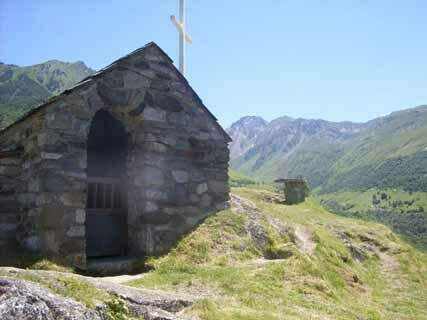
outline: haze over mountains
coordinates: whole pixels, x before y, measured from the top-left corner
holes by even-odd
[[[234,123],[228,130],[233,140],[231,147],[231,164],[232,168],[249,176],[271,181],[275,178],[284,176],[291,177],[302,176],[308,179],[312,187],[317,188],[324,192],[332,192],[340,190],[365,190],[369,188],[400,188],[410,191],[427,191],[427,105],[395,112],[387,116],[378,118],[365,123],[341,122],[331,122],[323,120],[280,118],[268,122],[260,117],[245,117]]]
[[[44,63],[25,67],[20,67],[15,65],[0,63],[0,129],[6,126],[31,108],[31,106],[37,105],[51,96],[59,93],[95,72],[82,62],[69,63],[56,60],[51,60]]]

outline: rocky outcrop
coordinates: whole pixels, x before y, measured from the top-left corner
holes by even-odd
[[[16,279],[4,278],[0,278],[0,319],[5,320],[31,320],[35,319],[46,320],[101,320],[102,318],[97,311],[89,309],[82,304],[72,300],[61,297],[40,286],[30,282]]]
[[[99,302],[95,311],[87,308],[82,304],[55,294],[49,290],[29,281],[19,280],[14,278],[49,278],[52,284],[61,283],[60,279],[72,277],[83,283],[87,283],[120,299],[125,302],[131,316],[136,317],[142,317],[146,320],[183,320],[188,319],[181,314],[184,309],[192,305],[195,298],[189,295],[132,287],[115,283],[106,279],[52,271],[34,270],[27,270],[17,268],[5,267],[0,268],[0,274],[8,276],[0,278],[0,319],[4,320],[15,319],[39,319],[43,320],[58,319],[70,320],[79,319],[104,319],[103,315],[107,309],[105,302]]]
[[[245,225],[247,233],[254,242],[257,248],[263,253],[265,258],[270,259],[279,259],[288,258],[294,254],[296,249],[303,254],[312,254],[316,246],[315,242],[312,239],[312,234],[308,229],[301,225],[294,224],[290,225],[268,215],[266,215],[259,211],[255,204],[251,201],[238,196],[232,193],[230,197],[233,209],[246,214],[248,218],[246,225]],[[279,236],[288,238],[290,242],[283,246],[276,248],[274,253],[271,252],[269,247],[272,241],[269,229],[275,231]]]

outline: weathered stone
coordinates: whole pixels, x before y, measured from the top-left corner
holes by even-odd
[[[158,108],[154,108],[152,107],[146,106],[143,111],[143,113],[142,113],[145,120],[157,121],[161,122],[165,122],[166,120],[166,113],[165,111]]]
[[[24,247],[34,252],[37,252],[40,248],[40,241],[39,237],[35,236],[29,236],[31,237],[27,237],[21,240],[23,244]]]
[[[187,183],[189,180],[189,175],[187,171],[177,170],[173,171],[172,170],[172,175],[174,179],[177,183]]]
[[[159,208],[157,204],[151,201],[147,201],[144,208],[144,212],[149,213],[157,211]]]
[[[42,152],[41,154],[41,158],[44,159],[56,160],[62,157],[64,155],[56,153],[52,153]]]
[[[205,193],[202,197],[201,201],[201,205],[206,208],[210,206],[212,202],[212,197],[210,195],[206,194]]]
[[[228,185],[222,181],[220,181],[212,180],[208,182],[209,190],[210,190],[215,193],[228,193]]]
[[[164,110],[168,111],[169,112],[178,112],[183,111],[183,108],[179,100],[178,101],[175,97],[168,95],[162,94],[157,97],[157,106]]]
[[[147,167],[143,173],[143,182],[145,186],[159,186],[163,184],[164,182],[164,175],[162,171],[162,170],[152,167]]]
[[[199,196],[195,194],[191,194],[189,198],[190,200],[190,202],[195,203],[199,202],[200,200]]]
[[[77,209],[76,212],[76,216],[75,220],[77,224],[84,224],[86,220],[86,211],[83,209]]]
[[[72,226],[67,232],[66,234],[67,236],[72,238],[77,237],[84,237],[85,235],[85,230],[84,226]]]
[[[58,207],[48,206],[50,207],[46,207],[41,210],[41,226],[44,228],[56,230],[60,230],[62,227],[62,223],[66,210],[62,207]]]
[[[144,142],[144,147],[145,151],[163,153],[167,151],[168,151],[168,146],[163,143],[153,142],[146,142],[145,144]]]
[[[8,278],[0,278],[0,306],[0,318],[4,320],[25,319],[63,320],[101,320],[101,317],[97,311],[86,308],[84,305],[73,300],[64,298],[54,294],[48,290],[31,282]]]
[[[141,115],[139,114],[143,113],[144,109],[146,108],[146,104],[145,102],[141,102],[138,106],[138,107],[129,112],[129,115],[133,117],[136,116]]]
[[[150,83],[150,80],[146,77],[139,74],[138,73],[128,69],[124,69],[124,87],[130,89],[135,89],[148,88]]]
[[[87,206],[109,206],[114,184],[116,206],[119,194],[127,221],[127,243],[120,249],[138,257],[148,254],[158,254],[170,248],[182,234],[192,229],[211,212],[222,209],[228,198],[228,139],[187,83],[157,46],[149,45],[124,58],[82,83],[15,125],[0,133],[0,150],[23,150],[13,159],[0,157],[0,230],[6,238],[13,232],[20,243],[35,250],[59,256],[82,269],[86,268],[86,252],[90,252],[86,238],[95,215]],[[109,228],[101,228],[97,232],[109,232]],[[95,184],[88,179],[97,178],[95,193]]]
[[[179,112],[174,112],[169,114],[167,119],[168,121],[169,122],[175,125],[180,125],[184,126],[189,125],[191,121],[190,116],[182,112],[178,113]]]
[[[152,200],[163,200],[167,199],[168,196],[166,192],[158,190],[147,190],[145,193],[146,198]]]
[[[71,115],[67,113],[51,113],[47,115],[47,126],[50,128],[64,130],[71,130],[72,126]]]
[[[81,192],[65,192],[60,198],[62,202],[65,206],[80,207],[85,207],[86,203],[85,194]]]
[[[150,66],[145,60],[141,60],[135,63],[135,67],[136,67],[142,70],[145,70],[150,68]]]
[[[110,106],[124,106],[128,103],[129,99],[129,92],[121,89],[113,89],[108,86],[102,82],[99,82],[97,87],[97,91],[98,93],[105,105]]]
[[[197,194],[199,194],[199,195],[204,193],[208,191],[208,187],[207,183],[202,183],[197,185],[196,190]]]
[[[150,83],[150,88],[155,90],[164,91],[166,92],[170,90],[169,86],[165,80],[159,80],[155,79],[157,80],[152,80],[151,85]]]

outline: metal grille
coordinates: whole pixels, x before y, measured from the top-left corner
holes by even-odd
[[[99,177],[92,177],[88,179],[88,192],[87,209],[120,209],[123,207],[122,203],[120,183],[119,179]]]

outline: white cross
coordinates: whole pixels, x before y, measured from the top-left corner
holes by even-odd
[[[179,48],[179,68],[180,72],[184,75],[186,70],[186,45],[187,41],[191,45],[192,41],[190,37],[186,32],[185,17],[185,0],[180,0],[180,17],[178,21],[174,15],[171,16],[171,20],[176,27],[180,35]]]

